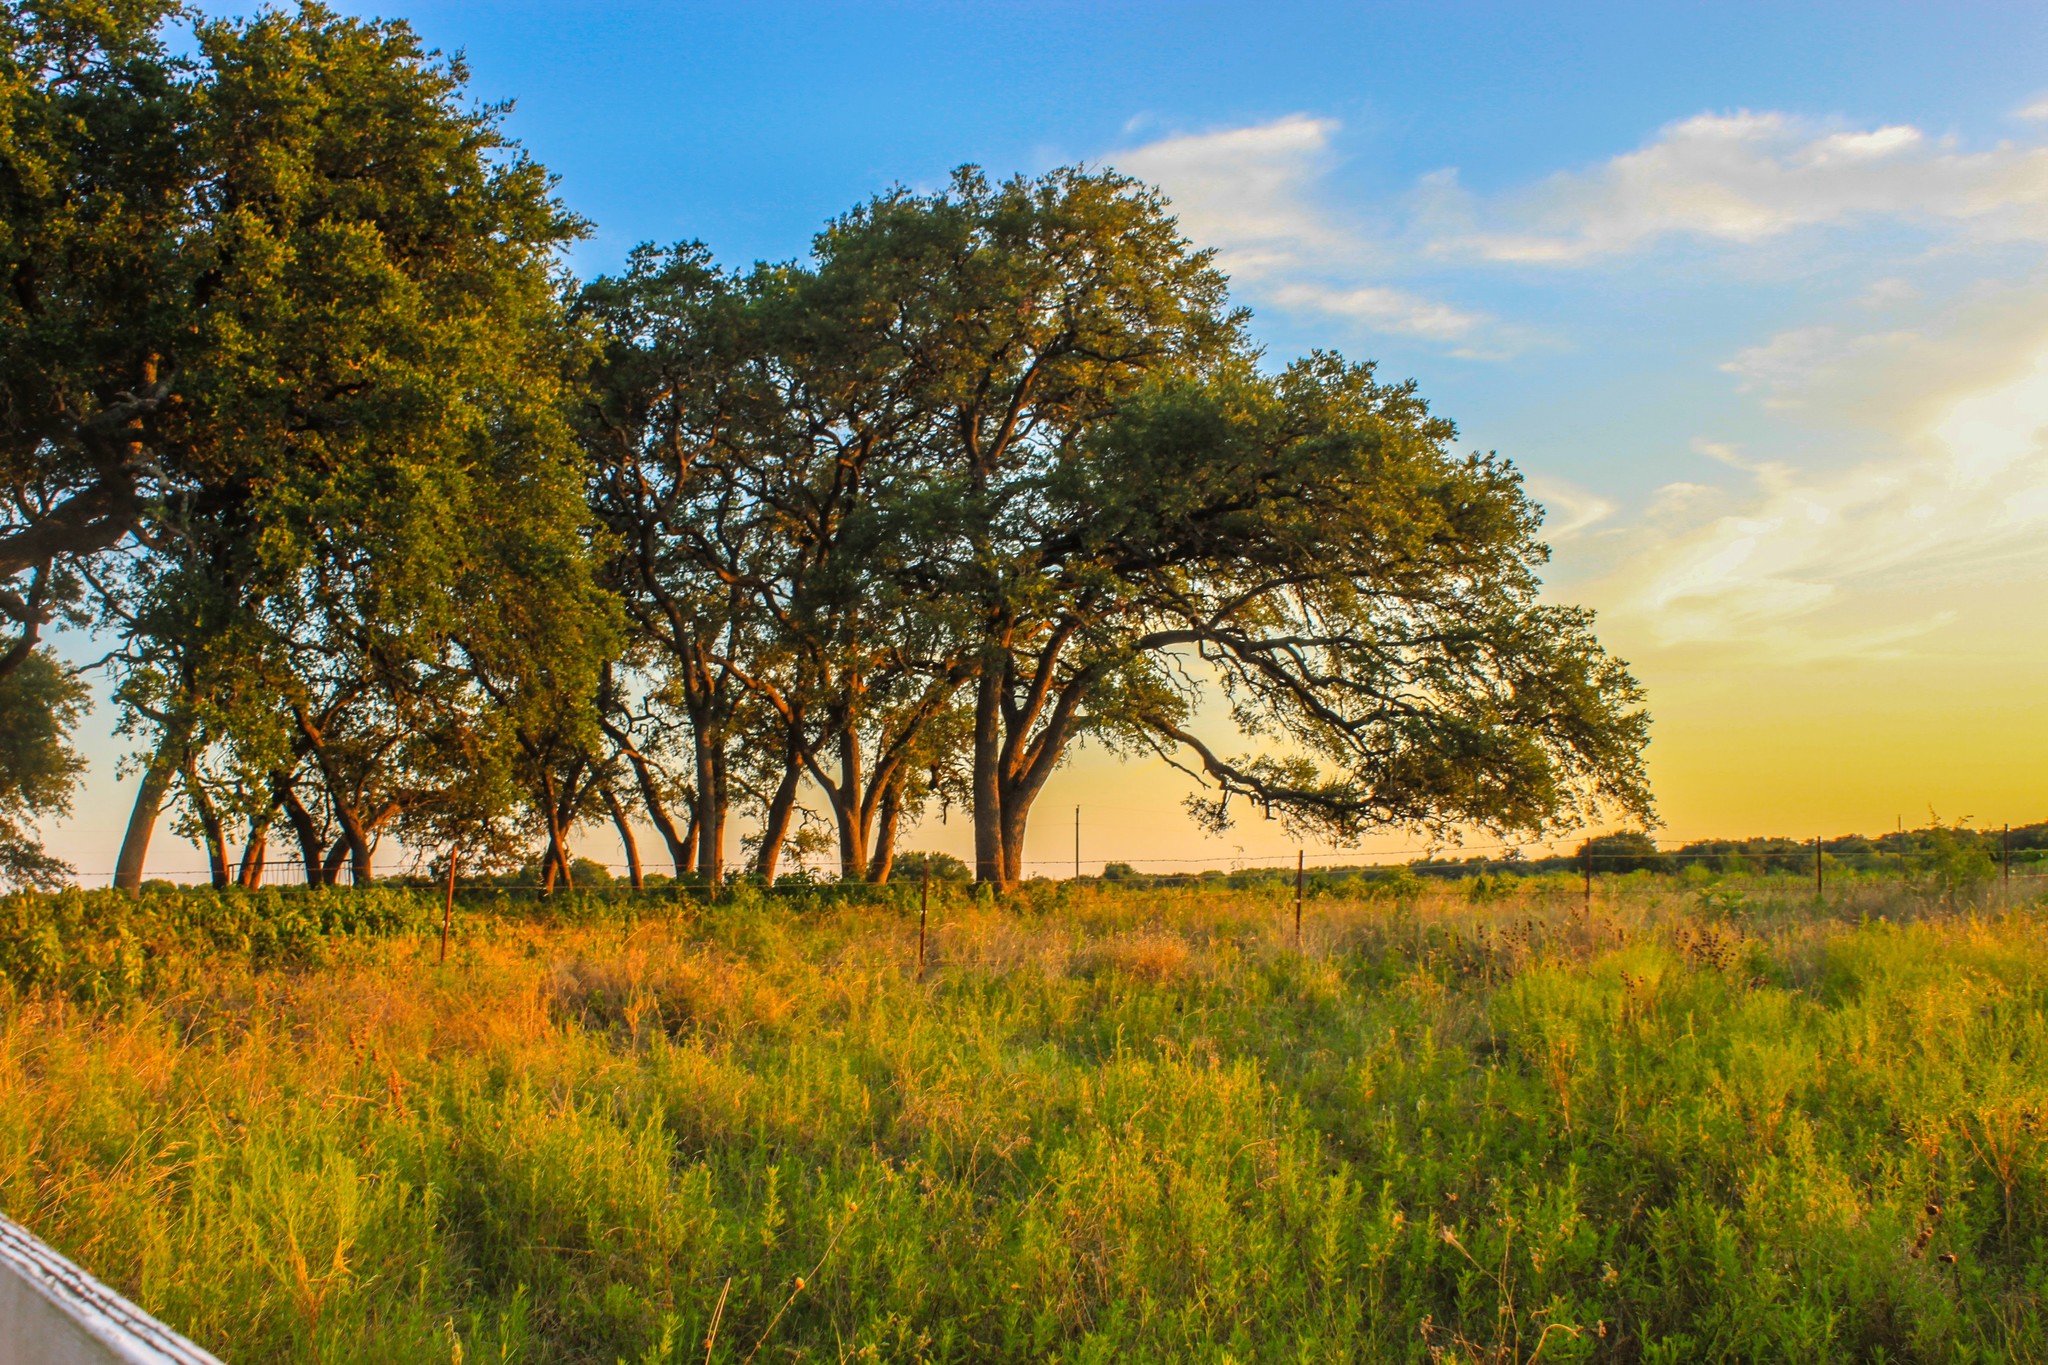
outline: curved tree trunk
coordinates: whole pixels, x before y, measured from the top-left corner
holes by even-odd
[[[216,889],[225,889],[231,881],[222,824],[215,806],[198,771],[197,758],[187,746],[182,769],[186,793],[200,821],[209,868],[211,884]]]
[[[900,777],[884,789],[876,832],[874,850],[867,868],[867,881],[881,885],[888,881],[891,872],[902,810],[901,803],[902,781]]]
[[[696,832],[693,822],[687,832],[680,834],[661,794],[657,777],[648,761],[637,753],[628,751],[627,758],[633,769],[642,800],[651,822],[663,839],[674,867],[674,875],[679,880],[689,876],[694,869]]]
[[[240,863],[236,884],[244,889],[254,889],[260,885],[266,862],[268,830],[277,808],[275,801],[253,822]]]
[[[793,736],[786,743],[783,774],[765,811],[755,870],[767,885],[773,886],[778,870],[780,857],[794,811],[802,773],[802,767]]]
[[[336,839],[321,865],[320,885],[325,886],[337,886],[340,872],[346,861],[350,850],[348,839],[344,836]]]
[[[603,790],[606,805],[620,838],[627,861],[631,888],[635,890],[645,889],[644,874],[636,839],[632,829],[630,819],[614,789],[607,783]]]
[[[370,829],[364,822],[359,812],[343,793],[334,790],[330,804],[341,827],[343,844],[347,852],[353,885],[365,885],[373,880]]]
[[[117,861],[113,886],[134,896],[139,890],[150,842],[172,780],[179,769],[190,731],[189,720],[168,724],[161,737],[157,751],[143,774]]]
[[[693,802],[691,812],[684,834],[683,845],[688,855],[686,859],[678,863],[678,875],[684,877],[694,876],[696,868],[696,852],[699,844],[701,822],[697,810],[697,805]]]
[[[272,779],[277,801],[285,813],[298,845],[306,883],[310,887],[320,887],[327,884],[323,876],[322,838],[316,823],[297,795],[288,777],[277,772]]]

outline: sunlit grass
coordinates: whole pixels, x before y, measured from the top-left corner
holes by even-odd
[[[1282,892],[1036,889],[999,907],[955,891],[935,905],[929,981],[915,981],[915,904],[559,904],[547,919],[471,908],[438,966],[432,904],[397,892],[334,895],[316,915],[301,900],[11,901],[0,916],[0,957],[17,983],[0,996],[0,1207],[229,1360],[829,1360],[1954,1359],[2042,1355],[2048,1255],[2048,914],[2021,899],[1850,883],[1821,906],[1795,881],[1691,887],[1645,877],[1604,888],[1588,912],[1570,881],[1428,887],[1418,899],[1311,900],[1299,952]]]

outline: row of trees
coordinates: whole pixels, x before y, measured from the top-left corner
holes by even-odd
[[[287,831],[312,882],[369,878],[380,838],[499,863],[539,847],[543,878],[569,877],[571,832],[609,819],[639,876],[636,827],[658,830],[676,875],[719,880],[740,827],[750,870],[773,879],[787,849],[830,837],[844,876],[887,879],[903,832],[934,805],[971,813],[977,877],[1015,882],[1034,799],[1078,743],[1166,759],[1200,779],[1197,818],[1220,827],[1246,804],[1340,840],[1387,823],[1541,831],[1599,804],[1645,813],[1640,692],[1579,611],[1539,601],[1540,515],[1505,460],[1453,452],[1454,430],[1405,385],[1327,353],[1274,367],[1250,343],[1209,256],[1186,243],[1158,194],[1114,173],[1073,169],[996,184],[967,169],[935,193],[888,192],[826,226],[803,261],[728,271],[696,244],[636,250],[619,276],[572,282],[561,252],[584,228],[486,110],[465,103],[461,65],[423,51],[404,25],[346,20],[318,7],[198,25],[189,57],[165,42],[178,10],[157,0],[93,4],[9,4],[0,116],[3,515],[0,704],[45,718],[0,785],[15,878],[55,872],[28,843],[26,817],[62,804],[79,686],[37,642],[53,621],[97,627],[144,776],[117,878],[132,886],[165,803],[225,881],[260,877],[272,830]]]

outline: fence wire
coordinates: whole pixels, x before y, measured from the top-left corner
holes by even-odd
[[[1327,880],[1332,874],[1386,876],[1405,870],[1430,881],[1476,876],[1607,875],[1637,871],[1674,872],[1701,865],[1733,875],[1769,873],[1824,879],[1845,876],[1911,876],[1942,872],[1944,852],[1913,846],[1895,847],[1923,830],[1871,837],[1736,840],[1714,835],[1677,841],[1687,847],[1668,849],[1597,849],[1522,856],[1524,846],[1505,842],[1372,850],[1295,850],[1285,854],[1087,858],[1100,872],[1073,873],[1075,858],[1022,859],[1023,868],[1069,870],[1068,877],[1033,877],[1053,881],[1212,881],[1236,877]],[[1990,876],[2006,880],[2048,878],[2048,848],[2000,848],[2001,831],[1951,831],[1978,843],[1972,850],[1990,860]],[[352,867],[341,865],[330,882],[309,875],[299,859],[264,862],[251,878],[231,865],[225,888],[355,886]],[[876,884],[807,865],[781,874],[772,888],[743,866],[726,869],[718,886],[753,885],[757,890],[802,891]],[[630,884],[631,863],[573,859],[580,878],[600,888]],[[457,877],[461,891],[545,892],[535,878],[504,876]],[[665,872],[642,861],[642,879],[652,889],[713,890],[702,874]],[[411,869],[379,875],[366,884],[442,888],[446,874],[420,862]],[[191,886],[214,884],[211,868],[153,869],[146,881]],[[886,884],[917,884],[924,851],[910,851]],[[76,875],[73,884],[85,890],[113,886],[113,873]],[[589,869],[602,869],[602,880],[589,878]]]

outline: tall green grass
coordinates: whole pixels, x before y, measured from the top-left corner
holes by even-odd
[[[1992,1360],[2048,1355],[2048,913],[2039,905],[1854,884],[1820,906],[1797,881],[1690,885],[1644,877],[1607,889],[1588,912],[1568,883],[1452,884],[1369,901],[1312,900],[1298,951],[1288,901],[1270,891],[1039,889],[997,906],[956,891],[936,903],[928,980],[915,980],[912,903],[576,901],[536,918],[511,906],[467,906],[447,965],[435,963],[438,905],[403,894],[27,898],[0,907],[0,1207],[230,1361],[1117,1360]]]

